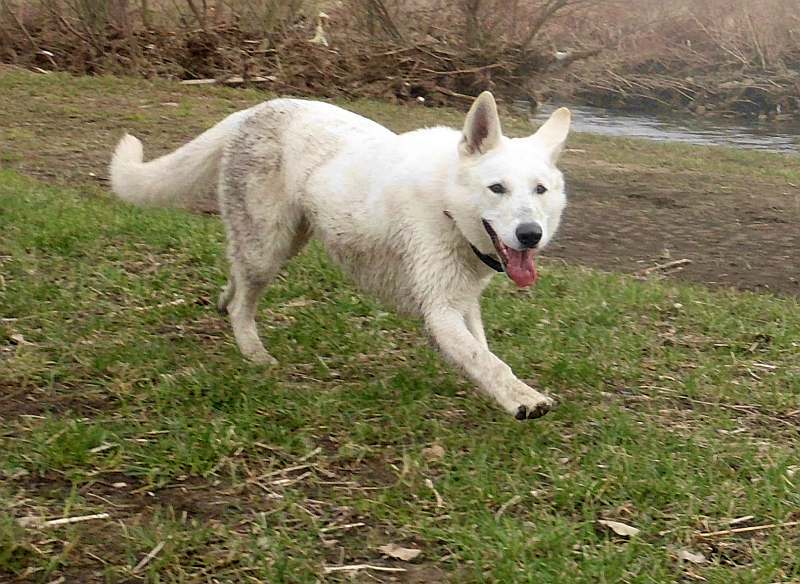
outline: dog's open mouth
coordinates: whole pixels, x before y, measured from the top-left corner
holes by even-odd
[[[538,277],[534,256],[534,251],[531,249],[521,250],[516,250],[505,245],[499,238],[489,222],[484,219],[482,222],[493,243],[505,271],[509,278],[522,288],[534,284]]]

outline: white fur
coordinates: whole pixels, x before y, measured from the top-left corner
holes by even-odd
[[[538,417],[548,410],[553,401],[517,379],[506,364],[489,351],[481,323],[479,297],[493,272],[472,251],[470,244],[486,255],[495,255],[494,245],[482,222],[488,220],[506,247],[522,249],[514,231],[520,223],[538,222],[543,233],[539,248],[547,244],[556,232],[565,203],[562,174],[554,166],[569,130],[569,111],[559,109],[535,135],[515,140],[503,136],[493,97],[485,92],[473,104],[462,131],[436,127],[398,135],[371,121],[329,104],[280,98],[232,115],[182,148],[151,162],[142,162],[141,143],[129,135],[121,140],[111,164],[112,187],[121,198],[139,204],[171,205],[194,209],[218,208],[211,197],[215,192],[228,235],[231,278],[220,299],[220,308],[229,312],[238,345],[247,358],[266,363],[274,361],[262,344],[255,327],[256,306],[263,289],[312,235],[321,240],[330,254],[362,289],[373,293],[402,311],[421,316],[442,352],[506,410],[520,417]],[[496,195],[487,187],[501,182],[508,192]],[[543,195],[534,192],[540,183],[548,189]]]
[[[244,110],[233,114],[185,146],[167,155],[145,163],[142,143],[134,136],[127,134],[118,143],[110,165],[110,176],[113,191],[122,199],[138,205],[171,206],[197,211],[213,211],[217,209],[217,179],[219,172],[219,163],[226,140],[251,110]]]

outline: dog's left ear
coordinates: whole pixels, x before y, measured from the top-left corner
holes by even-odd
[[[543,148],[549,155],[552,164],[556,163],[563,149],[570,128],[571,120],[571,112],[566,108],[562,107],[555,111],[548,119],[530,138]]]
[[[484,91],[474,101],[467,115],[464,126],[462,139],[459,145],[459,151],[464,155],[484,154],[499,145],[502,135],[501,125],[495,100],[490,92]]]

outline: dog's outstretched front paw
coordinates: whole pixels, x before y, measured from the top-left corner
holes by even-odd
[[[501,402],[507,411],[513,415],[518,420],[530,420],[542,417],[555,407],[555,400],[548,396],[539,392],[518,380],[505,395]]]

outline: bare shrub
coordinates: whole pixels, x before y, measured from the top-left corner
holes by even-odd
[[[0,60],[25,66],[88,73],[117,73],[186,78],[239,76],[245,79],[257,78],[276,91],[325,95],[367,95],[404,99],[425,98],[427,103],[464,102],[477,92],[488,88],[507,98],[547,99],[555,95],[603,105],[677,107],[750,113],[800,111],[800,84],[792,71],[800,68],[800,18],[796,0],[640,0],[633,2],[622,0],[0,0]]]

